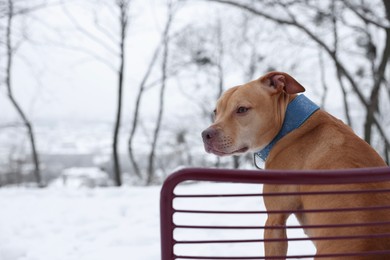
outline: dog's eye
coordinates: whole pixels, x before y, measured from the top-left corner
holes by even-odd
[[[236,112],[236,113],[240,114],[245,113],[250,109],[246,107],[239,107]]]
[[[212,120],[215,120],[217,113],[216,109],[215,109],[212,114],[211,116]]]

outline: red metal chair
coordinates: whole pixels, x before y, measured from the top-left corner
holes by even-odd
[[[223,259],[227,260],[238,259],[266,259],[261,255],[250,256],[244,255],[236,255],[230,256],[223,252],[219,255],[199,255],[182,253],[177,255],[175,247],[183,245],[220,244],[227,244],[264,243],[265,241],[259,234],[259,238],[252,239],[176,239],[174,233],[181,228],[193,231],[198,229],[217,230],[246,230],[250,229],[263,230],[267,227],[263,225],[202,225],[190,223],[185,224],[175,223],[174,214],[192,214],[196,216],[191,219],[196,219],[199,214],[224,216],[235,215],[264,215],[278,212],[268,212],[264,209],[256,210],[210,210],[188,209],[178,209],[174,207],[174,200],[181,199],[201,198],[206,200],[211,198],[254,197],[275,196],[275,194],[251,193],[240,194],[232,193],[184,194],[176,194],[175,189],[178,185],[189,181],[219,183],[264,184],[298,184],[302,185],[345,184],[390,181],[390,167],[376,168],[340,170],[296,171],[269,171],[211,169],[197,168],[192,168],[180,170],[170,175],[164,183],[161,192],[160,204],[161,246],[162,260],[187,259]],[[341,191],[289,194],[277,194],[285,196],[294,195],[310,196],[326,194],[341,196],[345,194],[360,194],[376,192],[385,193],[390,193],[390,190],[371,190]],[[305,209],[305,212],[319,213],[341,211],[384,210],[390,210],[390,201],[389,204],[381,207],[333,209]],[[390,255],[390,247],[386,251],[358,253],[354,252],[336,255],[329,254],[315,257],[339,257],[368,255],[366,256]],[[345,227],[352,228],[358,225],[390,225],[390,214],[389,221],[378,223],[355,223],[316,227],[310,226],[310,228],[336,228]],[[358,235],[353,237],[336,237],[314,238],[318,239],[339,240],[352,240],[358,238],[367,238],[367,236]],[[287,259],[306,258],[313,258],[315,253],[310,254],[303,254],[287,255]],[[306,236],[296,238],[288,238],[289,243],[295,241],[310,241]],[[372,236],[371,238],[390,237],[389,233]],[[288,225],[284,228],[291,229],[303,228],[299,226],[300,225]],[[243,224],[238,221],[234,223]]]

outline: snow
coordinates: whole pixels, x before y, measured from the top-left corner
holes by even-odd
[[[146,260],[159,259],[160,252],[159,245],[159,187],[138,188],[133,187],[129,188],[81,189],[45,189],[41,190],[12,188],[0,190],[0,223],[0,260],[70,260],[81,259],[85,260],[114,259],[133,259]]]
[[[160,258],[159,199],[161,186],[135,187],[82,189],[58,188],[37,189],[17,188],[0,188],[0,260],[104,260],[108,259],[125,260],[156,260]],[[179,209],[207,209],[258,210],[263,207],[262,199],[258,196],[249,198],[179,199],[175,199],[174,206]],[[247,245],[239,244],[223,246],[207,245],[177,246],[174,253],[192,255],[196,254],[205,255],[259,255],[263,249],[262,245],[254,243]],[[178,224],[207,224],[230,225],[238,223],[248,225],[264,225],[265,216],[253,215],[248,217],[236,216],[229,217],[181,214],[175,214],[174,221]],[[182,194],[211,193],[233,193],[238,192],[259,193],[262,188],[258,185],[249,185],[205,183],[197,184],[192,183],[180,185],[175,192]],[[257,230],[235,231],[223,231],[181,229],[174,232],[175,239],[184,239],[247,238],[262,238],[262,231]],[[314,249],[310,242],[289,246],[289,254],[300,253],[313,253]],[[304,236],[302,231],[295,231],[288,233],[289,237]],[[289,224],[296,224],[296,220],[291,219]]]
[[[50,186],[59,187],[63,186],[72,187],[76,188],[85,186],[93,188],[94,187],[101,187],[112,186],[112,182],[106,172],[97,167],[70,167],[62,171],[61,176],[50,183]]]
[[[108,178],[108,177],[107,173],[96,167],[73,167],[71,168],[65,169],[62,173],[63,175],[71,177],[79,177],[98,178]]]

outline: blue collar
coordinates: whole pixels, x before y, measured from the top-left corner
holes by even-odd
[[[274,145],[283,137],[292,131],[300,127],[313,113],[319,109],[319,106],[318,106],[305,96],[303,94],[298,96],[292,101],[288,104],[285,115],[285,118],[280,131],[272,141],[263,149],[254,154],[258,156],[265,161]]]

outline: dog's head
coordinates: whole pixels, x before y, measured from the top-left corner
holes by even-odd
[[[294,79],[286,73],[278,72],[271,72],[258,79],[242,85],[234,87],[228,90],[218,99],[215,111],[215,119],[213,124],[208,128],[202,132],[202,136],[204,145],[206,151],[220,156],[239,154],[257,151],[265,147],[274,138],[281,128],[284,118],[286,108],[290,100],[297,94],[306,90]]]

